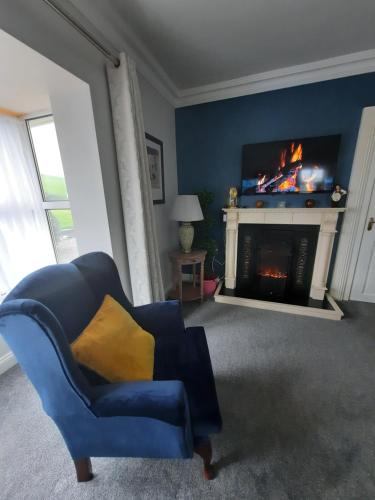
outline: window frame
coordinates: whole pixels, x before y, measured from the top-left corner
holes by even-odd
[[[30,146],[33,158],[35,168],[38,180],[41,199],[41,205],[44,211],[49,231],[56,262],[59,263],[59,258],[57,244],[54,232],[51,223],[50,217],[47,212],[51,210],[67,209],[71,211],[71,207],[69,198],[69,194],[67,191],[68,200],[54,201],[45,201],[45,193],[42,181],[41,174],[33,140],[30,126],[30,122],[44,118],[51,118],[55,124],[53,113],[45,113],[40,115],[34,115],[30,117],[25,117],[25,122]]]

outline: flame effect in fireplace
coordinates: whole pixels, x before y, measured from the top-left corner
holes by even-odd
[[[269,269],[265,269],[260,272],[259,275],[262,277],[264,277],[276,279],[285,279],[287,278],[287,274],[283,273],[280,271],[276,269],[272,269],[270,267]]]
[[[295,145],[294,141],[291,145],[291,156],[290,163],[293,163],[298,161],[302,161],[302,157],[303,151],[301,142],[295,149]]]
[[[287,150],[285,149],[281,151],[280,158],[280,169],[284,168],[286,165]]]
[[[290,148],[286,148],[280,151],[279,165],[275,176],[270,179],[264,174],[259,174],[257,182],[258,187],[257,192],[266,192],[267,188],[274,192],[287,192],[289,191],[298,192],[301,190],[297,184],[298,172],[302,169],[303,148],[301,142],[296,146],[294,142],[291,142]],[[313,186],[311,183],[314,177],[310,179],[307,179],[306,183],[308,192],[313,191]],[[285,171],[287,166],[289,167],[289,172],[285,175]]]
[[[319,172],[319,166],[315,165],[312,170],[311,172],[307,173],[303,171],[301,172],[302,181],[305,185],[305,190],[308,192],[313,192],[314,190],[314,185],[313,183],[317,176]]]
[[[267,180],[267,176],[265,175],[261,175],[258,179],[257,184],[259,185],[257,186],[262,186],[265,182]]]
[[[297,164],[293,170],[291,170],[289,174],[285,180],[279,184],[277,188],[274,188],[274,191],[293,191],[297,192],[300,190],[297,184],[297,179],[298,173],[302,168],[302,163],[301,164]],[[296,148],[294,141],[290,146],[290,158],[288,164],[292,165],[298,162],[302,162],[303,155],[303,148],[300,142]],[[287,158],[288,152],[286,148],[280,152],[279,171],[285,168],[287,162]]]
[[[242,195],[277,193],[305,193],[326,192],[330,191],[333,184],[333,176],[336,163],[338,147],[338,141],[337,136],[334,140],[327,137],[277,141],[244,146],[242,179]]]
[[[315,183],[321,173],[321,168],[317,165],[311,168],[304,169],[303,164],[303,148],[301,142],[297,146],[293,141],[289,148],[285,148],[280,153],[278,170],[274,177],[270,179],[264,174],[259,174],[257,181],[258,188],[257,192],[266,192],[267,188],[274,192],[299,192],[300,188],[298,184],[298,177],[300,173],[299,182],[304,185],[304,192],[314,192],[315,188]],[[286,167],[289,167],[289,172],[285,174]]]
[[[300,166],[298,167],[297,167],[293,174],[292,174],[280,184],[279,183],[278,190],[281,191],[291,191],[289,190],[299,191],[299,187],[295,185],[297,184],[297,178],[298,172],[302,167]]]

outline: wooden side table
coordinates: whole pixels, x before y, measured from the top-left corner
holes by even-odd
[[[178,250],[170,253],[169,257],[172,264],[173,284],[173,288],[169,295],[172,299],[179,299],[181,302],[197,300],[203,301],[204,264],[207,251],[203,250],[192,250],[189,254]],[[193,265],[193,280],[192,284],[188,283],[183,283],[182,278],[182,267],[185,265]],[[197,278],[196,265],[200,263],[200,287],[197,286]]]

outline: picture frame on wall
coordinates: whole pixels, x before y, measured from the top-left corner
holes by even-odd
[[[165,204],[164,167],[163,145],[162,141],[147,133],[145,134],[146,142],[146,146],[148,161],[149,171],[151,183],[153,204]]]

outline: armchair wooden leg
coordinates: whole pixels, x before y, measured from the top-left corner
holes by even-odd
[[[204,478],[207,480],[212,480],[215,476],[213,467],[211,463],[212,457],[212,450],[211,441],[208,439],[203,441],[199,444],[195,446],[194,451],[203,459],[204,469]]]
[[[74,460],[75,467],[76,471],[77,479],[78,482],[85,482],[89,481],[93,479],[92,466],[90,458],[80,458],[82,459],[78,459]]]

